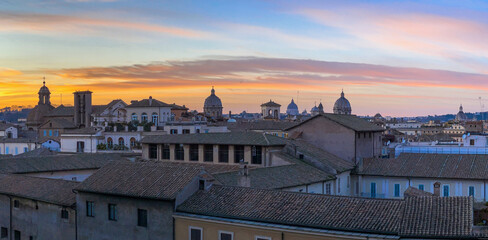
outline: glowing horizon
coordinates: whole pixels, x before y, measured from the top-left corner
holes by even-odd
[[[384,116],[414,116],[456,113],[461,103],[467,112],[480,112],[488,97],[488,46],[485,42],[488,37],[488,4],[482,1],[470,1],[468,5],[450,1],[429,2],[417,1],[403,2],[379,1],[339,3],[335,1],[309,1],[298,5],[293,1],[244,1],[240,2],[198,1],[159,2],[50,0],[46,2],[16,1],[0,2],[0,108],[15,105],[36,105],[38,90],[45,76],[53,104],[60,105],[62,93],[64,104],[72,104],[72,92],[79,90],[92,90],[94,104],[106,104],[114,99],[122,99],[128,103],[151,96],[164,102],[185,105],[191,109],[202,111],[204,101],[213,85],[224,106],[224,113],[258,112],[260,104],[272,99],[282,105],[281,112],[285,112],[287,106],[293,98],[302,112],[321,102],[329,113],[342,88],[351,103],[353,114],[371,116],[379,112]]]

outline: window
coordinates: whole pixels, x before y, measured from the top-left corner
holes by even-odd
[[[204,161],[207,162],[213,162],[213,145],[204,145]]]
[[[90,217],[94,217],[94,212],[93,210],[94,206],[94,202],[90,201],[87,201],[86,204],[86,216]]]
[[[0,237],[3,238],[7,238],[8,236],[8,229],[4,227],[1,227],[1,232]]]
[[[121,136],[118,140],[118,145],[120,146],[124,146],[125,144],[125,142],[123,138]]]
[[[183,144],[175,144],[174,152],[175,156],[175,160],[184,160],[184,149]]]
[[[254,164],[262,164],[262,147],[260,146],[252,146],[251,153],[252,151],[252,156],[251,163]]]
[[[227,145],[219,145],[219,162],[226,163],[230,162],[229,161],[229,146]]]
[[[26,147],[24,147],[24,153],[27,152],[28,152],[28,148]]]
[[[84,151],[84,147],[85,149],[84,144],[86,144],[82,141],[78,141],[77,144],[77,152],[79,153],[83,153]]]
[[[194,227],[190,226],[189,229],[189,240],[202,240],[203,238],[203,232],[202,228]]]
[[[152,159],[157,159],[157,145],[155,144],[149,144],[149,158]]]
[[[176,129],[171,129],[170,132],[170,134],[178,134],[178,130]]]
[[[18,147],[15,147],[15,155],[19,154],[18,153]]]
[[[327,183],[325,186],[325,194],[330,195],[331,193],[331,183]]]
[[[359,195],[359,181],[356,181],[355,184],[356,191],[356,195]]]
[[[419,184],[418,187],[418,189],[424,191],[424,185],[423,184]]]
[[[110,137],[108,137],[107,140],[107,146],[109,149],[113,148],[113,139]]]
[[[199,145],[195,144],[191,144],[190,147],[190,161],[198,161],[199,159]]]
[[[9,154],[9,147],[6,147],[5,151],[7,152],[4,154]]]
[[[118,220],[117,219],[117,209],[115,204],[108,204],[108,219],[114,221]]]
[[[242,160],[244,160],[244,146],[240,145],[235,145],[234,148],[234,161],[235,163],[239,163]]]
[[[66,209],[62,209],[61,212],[61,218],[64,219],[68,219],[69,217],[69,213]]]
[[[470,139],[470,145],[473,146],[475,145],[475,140],[474,139]]]
[[[133,148],[136,146],[136,140],[133,136],[131,139],[130,137],[130,147]]]
[[[136,113],[133,113],[131,116],[131,120],[134,121],[138,121],[138,117]]]
[[[166,144],[162,145],[162,159],[167,160],[171,159],[170,158],[170,148],[169,144]]]
[[[138,226],[145,227],[147,227],[147,210],[143,209],[138,209]]]
[[[449,185],[444,185],[443,188],[443,196],[445,197],[449,197]]]
[[[233,232],[221,231],[219,231],[219,240],[233,240]]]
[[[59,136],[59,131],[57,130],[54,131],[54,136]]]
[[[148,121],[148,117],[146,113],[142,113],[141,116],[141,122],[144,123]]]
[[[340,180],[342,179],[338,178],[337,181],[337,192],[340,193],[341,191],[341,181]]]
[[[375,198],[376,196],[376,184],[375,182],[371,182],[370,186],[370,190],[371,198]]]
[[[21,240],[21,232],[17,230],[15,230],[14,233],[14,239],[17,240]]]
[[[47,130],[44,130],[43,132],[43,136],[47,136]]]
[[[394,197],[400,197],[400,184],[395,184],[394,187]]]
[[[469,191],[468,192],[469,196],[473,196],[474,198],[475,194],[475,190],[474,186],[469,186]]]
[[[157,126],[158,120],[158,114],[156,113],[152,113],[152,119],[151,117],[152,121],[151,122],[156,126]]]
[[[188,129],[183,129],[182,132],[184,134],[190,134],[190,130]]]
[[[19,200],[14,200],[14,208],[19,208],[20,205]]]

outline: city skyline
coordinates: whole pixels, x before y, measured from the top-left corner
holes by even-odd
[[[150,2],[138,3],[126,1],[5,1],[0,4],[0,50],[3,54],[0,58],[0,108],[13,105],[36,105],[37,92],[45,76],[54,104],[59,104],[63,93],[63,103],[72,103],[72,91],[89,89],[94,92],[94,104],[105,104],[113,99],[121,98],[127,102],[152,96],[164,102],[181,104],[200,111],[213,85],[223,102],[224,112],[259,112],[259,105],[271,99],[282,105],[282,113],[293,97],[301,112],[321,102],[329,113],[342,88],[351,103],[353,115],[373,115],[410,116],[455,113],[462,102],[466,112],[480,112],[486,98],[488,47],[483,41],[488,37],[487,4],[481,1],[472,1],[468,4],[448,1],[426,3],[414,1],[403,3],[386,1],[342,3],[313,1],[298,5],[292,1],[198,2]]]

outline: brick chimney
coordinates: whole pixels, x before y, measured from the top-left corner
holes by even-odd
[[[435,196],[439,197],[440,195],[440,191],[441,183],[439,182],[435,182],[434,185],[434,196]]]
[[[251,187],[251,180],[249,176],[249,173],[247,163],[242,160],[240,162],[239,172],[238,185],[242,187]]]

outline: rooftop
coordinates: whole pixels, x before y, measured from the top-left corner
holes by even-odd
[[[363,175],[386,176],[407,177],[445,178],[452,179],[480,179],[484,180],[488,178],[488,155],[464,154],[429,154],[407,153],[401,153],[398,158],[382,159],[365,159],[363,165],[363,170],[357,173]]]
[[[322,113],[306,120],[294,126],[285,130],[291,130],[308,122],[316,118],[322,117],[328,119],[341,125],[345,127],[353,130],[359,132],[372,132],[370,131],[377,132],[384,131],[385,129],[365,120],[354,115],[338,114]]]
[[[209,190],[200,190],[177,208],[179,212],[208,216],[296,226],[366,233],[377,233],[406,236],[451,237],[459,237],[472,236],[473,200],[469,197],[450,197],[446,198],[432,197],[412,197],[405,200],[379,199],[323,195],[259,189],[223,186],[214,185]]]
[[[139,162],[135,163],[129,162],[125,163],[119,162],[114,162],[104,166],[85,180],[75,190],[81,192],[97,193],[121,196],[163,200],[174,200],[181,191],[192,181],[197,177],[203,174],[204,170],[200,166],[186,165],[170,165],[151,162]]]
[[[138,101],[132,101],[130,102],[132,103],[125,107],[127,108],[131,108],[148,107],[173,107],[173,105],[165,103],[161,101],[154,99],[151,96],[149,99],[145,99]]]
[[[75,195],[71,190],[79,184],[76,182],[56,179],[40,178],[20,175],[0,174],[0,193],[13,196],[30,199],[66,206],[71,206],[76,202]]]

